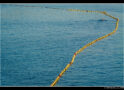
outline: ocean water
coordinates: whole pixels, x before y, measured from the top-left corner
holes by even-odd
[[[71,4],[73,3],[67,4],[49,4],[44,4],[0,4],[1,10],[1,28],[0,32],[1,38],[1,52],[0,56],[1,58],[0,65],[1,63],[0,72],[1,72],[0,79],[1,86],[50,86],[50,85],[64,68],[71,60],[74,53],[83,46],[99,37],[112,32],[115,27],[115,20],[108,17],[100,14],[90,13],[74,12],[70,12],[63,9],[73,9],[94,10],[105,11],[114,16],[119,18],[119,26],[117,32],[113,35],[106,38],[100,41],[85,49],[84,51],[77,55],[75,60],[73,64],[64,74],[60,79],[56,86],[124,86],[124,69],[123,64],[124,66],[123,55],[123,36],[124,6],[123,4]],[[51,8],[61,8],[59,9],[49,9]],[[101,21],[102,17],[106,21]],[[49,8],[43,8],[47,6]]]

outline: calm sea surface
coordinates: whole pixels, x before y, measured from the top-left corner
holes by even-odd
[[[64,68],[70,61],[75,51],[76,51],[82,47],[86,44],[99,37],[112,32],[115,27],[115,20],[108,17],[100,14],[90,13],[74,12],[70,12],[65,10],[53,9],[49,8],[72,9],[95,10],[106,11],[110,14],[120,19],[118,31],[113,35],[102,40],[85,49],[84,51],[77,55],[76,59],[72,66],[68,69],[60,79],[56,86],[124,86],[123,72],[124,70],[123,63],[124,65],[123,56],[123,31],[124,25],[123,27],[124,13],[123,4],[20,4],[26,6],[18,6],[14,4],[10,5],[11,4],[1,4],[1,28],[0,32],[1,36],[1,73],[0,77],[1,81],[1,86],[50,86],[50,85]],[[100,19],[105,19],[105,21],[101,21]],[[50,7],[48,8],[41,8],[44,7]]]

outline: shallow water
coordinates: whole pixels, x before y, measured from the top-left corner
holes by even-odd
[[[57,86],[124,86],[123,79],[123,35],[123,13],[124,15],[123,8],[122,4],[63,4],[22,4],[28,6],[35,6],[33,7],[26,7],[7,4],[1,4],[1,86],[50,86],[50,85],[64,68],[70,61],[75,51],[76,51],[86,44],[99,37],[109,33],[115,28],[115,21],[110,18],[100,14],[93,14],[77,12],[69,12],[65,10],[59,10],[47,8],[40,8],[41,6],[46,7],[52,7],[64,9],[74,9],[95,10],[106,11],[110,14],[120,19],[118,31],[113,35],[98,42],[89,47],[79,54],[77,56],[74,63],[64,74],[56,85]],[[107,21],[100,21],[101,18],[105,18]]]

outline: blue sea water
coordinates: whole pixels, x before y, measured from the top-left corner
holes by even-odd
[[[76,12],[70,12],[65,10],[51,9],[49,8],[72,9],[95,10],[105,11],[114,16],[119,18],[119,26],[117,32],[113,35],[102,40],[85,49],[84,51],[77,55],[75,60],[73,64],[64,74],[60,79],[56,86],[124,86],[124,72],[123,74],[124,69],[123,64],[124,66],[123,55],[123,31],[124,25],[123,27],[124,13],[123,4],[71,4],[73,3],[67,4],[49,4],[18,4],[21,5],[26,5],[24,6],[17,6],[17,4],[1,4],[1,28],[0,32],[1,38],[1,63],[1,72],[0,78],[1,86],[50,86],[50,85],[64,68],[71,60],[74,53],[83,46],[99,37],[112,32],[115,27],[115,20],[101,14]],[[99,21],[104,17],[105,21]],[[41,8],[42,6],[45,7],[50,7],[48,8]],[[24,7],[26,6],[33,6],[31,7]]]

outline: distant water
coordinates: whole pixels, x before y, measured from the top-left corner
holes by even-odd
[[[42,7],[46,7],[66,9],[72,9],[95,10],[106,11],[110,14],[120,19],[118,31],[113,35],[103,40],[96,43],[89,47],[79,54],[77,56],[73,64],[64,74],[56,85],[57,86],[124,86],[124,79],[123,70],[124,72],[123,63],[124,65],[123,56],[123,19],[124,15],[123,8],[123,4],[22,4],[20,5],[33,6],[40,6],[38,7],[26,7],[7,4],[1,4],[1,28],[0,32],[1,36],[1,86],[50,86],[50,85],[64,68],[70,61],[75,51],[76,51],[86,44],[99,37],[109,33],[115,28],[115,21],[110,18],[100,14],[87,13],[75,12],[69,12],[65,10],[61,10],[45,8],[39,8]],[[107,20],[101,21],[99,20],[103,18]]]

